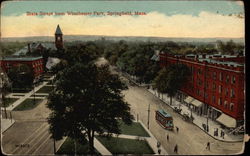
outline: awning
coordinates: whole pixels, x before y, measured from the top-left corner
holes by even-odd
[[[198,100],[194,100],[190,103],[192,104],[197,107],[198,107],[202,106],[202,102],[201,102]]]
[[[235,128],[236,126],[236,120],[233,118],[223,113],[215,120],[217,121],[229,128]]]
[[[195,99],[189,96],[184,100],[186,103],[189,103]]]
[[[222,111],[214,107],[211,107],[212,109],[218,112],[222,112]]]

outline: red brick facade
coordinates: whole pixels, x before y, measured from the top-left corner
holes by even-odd
[[[41,78],[44,71],[43,66],[43,58],[41,57],[7,57],[0,60],[0,63],[3,70],[7,73],[10,68],[19,64],[25,64],[29,66],[32,70],[35,78],[35,80],[37,80]]]
[[[228,115],[238,120],[242,120],[243,119],[245,99],[244,90],[245,75],[244,72],[244,65],[235,63],[228,63],[229,60],[242,63],[244,60],[243,56],[242,58],[237,57],[228,59],[227,58],[213,59],[214,58],[205,59],[205,56],[201,57],[201,59],[193,58],[189,58],[186,56],[177,56],[169,55],[165,53],[160,53],[160,63],[161,67],[166,67],[171,64],[178,63],[186,64],[190,69],[192,74],[189,80],[183,87],[181,91],[190,96],[195,98],[202,102],[206,105],[214,108],[219,110]]]

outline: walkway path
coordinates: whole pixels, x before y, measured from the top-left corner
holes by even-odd
[[[140,121],[138,121],[147,132],[150,136],[148,137],[137,136],[133,135],[129,135],[121,134],[117,136],[118,138],[133,139],[138,140],[136,139],[143,140],[147,141],[147,142],[154,152],[156,156],[157,154],[158,156],[157,140],[150,131],[146,128],[144,124],[139,120]],[[159,154],[164,155],[168,155],[168,154],[165,149],[161,146],[160,145],[161,153]],[[102,155],[103,153],[98,149],[102,150],[102,147],[99,147],[101,143],[99,144],[95,144],[95,147]],[[112,134],[115,136],[116,136],[116,134]],[[105,155],[107,155],[107,154],[103,154]],[[105,151],[103,152],[105,153]]]
[[[19,105],[28,98],[33,98],[33,96],[32,95],[40,89],[45,86],[50,86],[52,85],[47,85],[48,83],[48,81],[44,81],[41,85],[37,86],[32,90],[28,93],[12,93],[5,97],[15,98],[17,97],[12,95],[20,95],[22,96],[17,98],[20,98],[12,104],[6,108],[7,111],[11,111],[16,107]],[[46,93],[36,93],[36,95],[49,95]],[[34,97],[37,99],[46,99],[43,97]],[[53,76],[48,79],[46,80],[53,80],[55,76]],[[1,109],[3,110],[4,108],[2,107]]]

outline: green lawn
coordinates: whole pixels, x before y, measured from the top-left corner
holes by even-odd
[[[68,154],[73,155],[74,153],[75,146],[74,145],[74,140],[68,137],[60,148],[57,152],[57,154]],[[83,142],[79,143],[80,142],[77,142],[76,147],[77,154],[88,154],[88,146],[87,142],[88,143],[86,139],[84,139]],[[98,153],[97,151],[96,153]]]
[[[134,122],[130,125],[126,125],[124,122],[120,121],[118,122],[120,122],[121,134],[132,135],[136,136],[140,136],[149,137],[149,135],[139,122]]]
[[[146,141],[141,140],[129,139],[120,138],[112,137],[109,139],[108,139],[104,137],[97,136],[96,138],[113,154],[154,154],[153,150],[151,148]]]
[[[36,92],[37,93],[48,93],[52,91],[53,87],[51,86],[45,86],[43,87]]]
[[[35,97],[44,97],[48,95],[39,95],[35,94]],[[30,96],[30,97],[34,97],[34,94]]]
[[[4,103],[6,108],[7,107],[10,105],[19,99],[20,98],[6,98],[4,102],[6,103]],[[0,105],[3,107],[5,106],[2,104]]]
[[[12,96],[26,96],[24,95],[16,94],[12,94]]]
[[[35,103],[34,104],[34,99],[27,99],[24,101],[19,105],[15,108],[14,107],[14,111],[17,111],[30,110],[36,107],[42,100],[43,99],[35,99]]]
[[[24,89],[22,88],[12,88],[12,92],[15,93],[27,93],[31,91],[33,89],[31,88]]]

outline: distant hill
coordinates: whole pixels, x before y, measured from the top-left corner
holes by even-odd
[[[122,36],[102,36],[82,35],[64,35],[64,40],[67,41],[71,42],[72,41],[91,41],[98,40],[102,38],[104,38],[107,40],[112,40],[117,41],[121,40],[130,41],[142,41],[161,42],[167,41],[182,42],[208,42],[212,43],[217,41],[218,40],[222,40],[220,41],[226,42],[232,39],[234,42],[239,43],[244,43],[244,38],[175,38],[155,37],[146,37]],[[19,37],[5,38],[1,38],[1,41],[6,42],[38,42],[36,41],[45,42],[52,42],[54,41],[54,37],[52,36],[36,36],[34,37]]]

